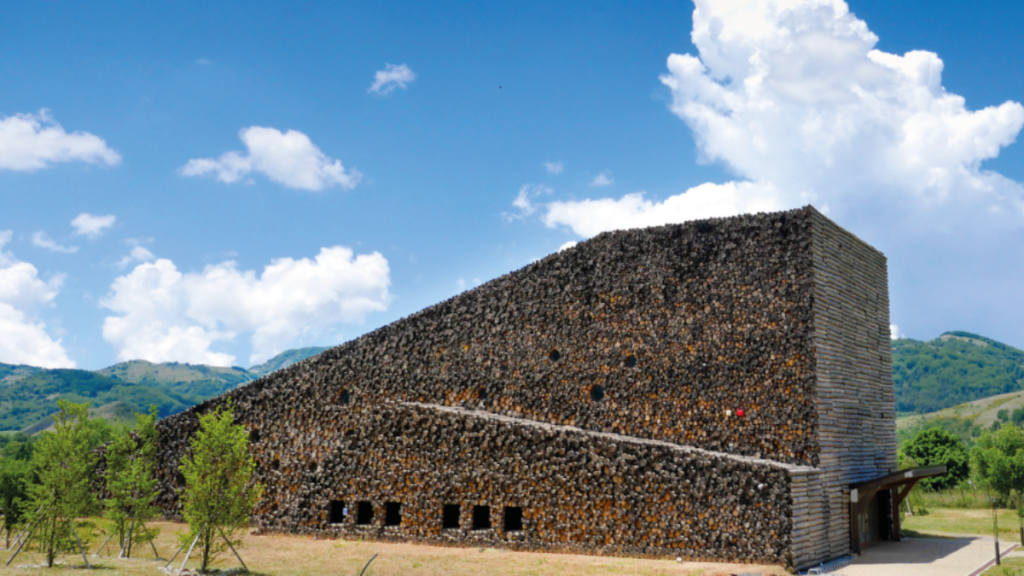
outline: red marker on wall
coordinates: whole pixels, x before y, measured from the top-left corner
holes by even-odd
[[[742,418],[745,416],[745,411],[742,409],[737,409],[736,412],[737,417]]]

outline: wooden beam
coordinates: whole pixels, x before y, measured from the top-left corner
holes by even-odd
[[[904,485],[903,489],[895,488],[893,489],[899,491],[895,498],[895,503],[897,506],[900,505],[919,480],[920,479],[912,479]]]

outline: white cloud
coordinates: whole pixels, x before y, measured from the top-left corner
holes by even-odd
[[[332,159],[324,154],[304,133],[292,129],[284,133],[272,128],[254,126],[240,130],[240,137],[248,150],[248,156],[232,150],[217,158],[191,159],[179,172],[185,176],[203,176],[212,175],[223,183],[234,183],[254,172],[262,173],[272,180],[290,188],[317,191],[336,185],[346,189],[353,189],[363,176],[355,169],[346,172],[340,160]]]
[[[255,271],[240,271],[232,261],[210,266],[197,273],[183,273],[167,258],[140,264],[129,273],[116,279],[102,305],[118,315],[106,317],[103,327],[104,338],[114,346],[120,360],[141,358],[156,362],[177,361],[229,366],[235,363],[234,356],[209,350],[215,343],[233,340],[243,333],[251,334],[252,353],[249,359],[252,363],[262,361],[295,344],[327,333],[341,324],[359,324],[372,312],[386,310],[390,303],[390,274],[387,260],[379,253],[356,255],[346,246],[322,248],[314,260],[284,258],[272,261],[258,277]]]
[[[78,246],[64,246],[59,244],[50,238],[45,232],[37,231],[32,236],[32,241],[33,245],[55,252],[58,252],[71,254],[78,251]]]
[[[610,185],[613,183],[609,173],[606,171],[599,173],[591,182],[590,185],[596,187],[602,187]]]
[[[898,326],[894,324],[890,324],[890,334],[892,341],[903,337],[900,333]]]
[[[591,199],[552,202],[545,205],[542,220],[549,227],[567,226],[580,236],[591,237],[608,230],[648,227],[695,219],[728,216],[740,213],[776,210],[781,204],[776,191],[772,186],[743,182],[729,182],[721,185],[706,183],[691,189],[684,194],[672,196],[661,202],[646,200],[642,192],[628,194],[618,199]]]
[[[416,79],[416,75],[404,64],[398,65],[386,64],[386,69],[375,72],[375,80],[367,91],[383,95],[387,95],[397,88],[407,89],[407,84],[411,83]]]
[[[92,239],[98,237],[108,228],[112,227],[116,221],[115,215],[94,215],[86,213],[82,213],[72,220],[71,224],[75,229],[75,234],[80,235],[84,235]]]
[[[553,162],[545,162],[544,165],[545,169],[551,174],[556,175],[560,174],[563,170],[564,167],[562,161],[557,161]]]
[[[565,243],[559,247],[558,252],[562,252],[570,249],[576,246],[579,243],[576,241],[570,241]]]
[[[144,247],[136,245],[132,249],[129,254],[116,263],[117,268],[123,268],[133,262],[148,262],[152,261],[156,258],[153,253]]]
[[[11,231],[0,231],[0,362],[14,364],[25,364],[49,368],[74,367],[75,363],[67,356],[60,339],[55,340],[47,334],[45,324],[34,317],[41,307],[53,305],[64,277],[60,274],[45,282],[39,278],[37,269],[31,264],[17,260],[11,253],[3,251],[3,247],[12,239]]]
[[[550,195],[553,191],[551,188],[543,185],[530,185],[528,184],[521,187],[516,197],[513,201],[513,206],[519,209],[520,214],[516,215],[508,213],[504,214],[505,219],[509,221],[531,215],[536,211],[536,207],[533,202],[533,199],[542,195]]]
[[[692,35],[699,55],[673,54],[668,59],[668,72],[660,79],[672,92],[671,110],[693,130],[702,162],[719,162],[743,180],[718,185],[706,184],[654,204],[633,193],[616,200],[582,200],[545,205],[544,219],[549,225],[566,224],[584,236],[612,228],[729,215],[755,210],[794,208],[811,202],[860,233],[890,234],[889,230],[952,229],[970,221],[1014,227],[1020,224],[1024,186],[981,167],[983,161],[997,156],[1001,148],[1012,143],[1024,124],[1024,107],[1013,101],[971,112],[962,97],[947,92],[941,85],[942,61],[933,53],[918,50],[895,56],[875,49],[878,38],[838,0],[755,0],[729,3],[697,0]]]
[[[120,163],[121,157],[117,152],[107,147],[104,140],[90,133],[82,132],[67,133],[62,127],[53,120],[48,111],[44,109],[37,114],[18,114],[6,117],[0,117],[0,170],[24,171],[29,172],[46,168],[55,163],[77,161],[98,164],[116,165]]]

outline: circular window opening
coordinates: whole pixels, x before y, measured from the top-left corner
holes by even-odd
[[[591,389],[590,393],[593,401],[598,402],[604,400],[605,392],[603,386],[599,385],[594,385]]]
[[[253,430],[250,434],[250,444],[255,444],[260,442],[260,434],[259,430]]]
[[[340,403],[343,405],[348,405],[350,401],[350,394],[347,390],[343,390],[340,397]]]
[[[549,360],[553,362],[557,362],[560,358],[561,357],[560,353],[557,349],[553,349],[549,354]]]
[[[319,468],[318,463],[312,461],[309,465],[308,469],[310,473],[314,473],[317,472],[318,468]]]
[[[629,368],[632,368],[637,366],[637,360],[635,356],[631,355],[626,357],[625,362],[625,366]]]
[[[481,387],[478,391],[477,396],[478,394],[478,399],[482,401],[486,400],[488,396],[488,393],[485,387]]]

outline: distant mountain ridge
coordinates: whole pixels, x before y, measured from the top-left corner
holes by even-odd
[[[135,412],[146,412],[151,404],[157,406],[159,416],[164,417],[181,411],[204,400],[224,393],[268,374],[326,350],[323,346],[285,351],[264,363],[246,370],[240,367],[227,368],[179,363],[153,363],[143,360],[124,362],[96,371],[69,369],[45,369],[31,366],[0,364],[0,431],[22,430],[31,433],[47,428],[52,421],[50,417],[57,409],[57,400],[61,398],[75,402],[89,402],[92,413],[114,423],[131,423]]]
[[[897,413],[901,415],[929,413],[992,396],[1024,390],[1024,351],[980,335],[961,331],[952,331],[926,342],[909,339],[892,340],[892,363]]]

